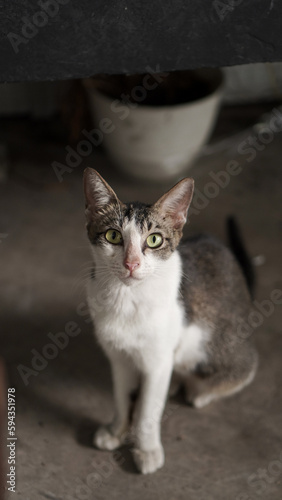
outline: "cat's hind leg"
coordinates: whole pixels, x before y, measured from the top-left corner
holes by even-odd
[[[187,377],[184,384],[185,390],[185,395],[187,403],[197,408],[201,408],[216,400],[232,395],[240,391],[246,386],[251,383],[255,375],[258,363],[258,358],[256,352],[252,351],[245,362],[227,366],[217,367],[208,366],[198,368]]]

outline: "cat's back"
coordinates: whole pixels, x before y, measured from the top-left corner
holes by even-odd
[[[183,274],[181,289],[185,307],[190,319],[196,320],[198,316],[203,317],[203,314],[209,321],[214,321],[218,315],[224,316],[236,313],[244,316],[249,310],[251,301],[245,278],[239,265],[235,257],[230,250],[215,238],[207,234],[203,234],[187,239],[180,245],[179,250],[182,262]]]

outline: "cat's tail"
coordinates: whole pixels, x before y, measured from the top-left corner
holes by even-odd
[[[226,223],[227,227],[227,233],[229,245],[239,264],[242,270],[244,275],[252,298],[254,297],[255,281],[255,274],[253,265],[250,257],[246,249],[240,232],[239,227],[234,216],[229,216]]]

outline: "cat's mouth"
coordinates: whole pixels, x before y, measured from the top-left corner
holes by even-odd
[[[125,284],[129,286],[132,284],[136,283],[142,280],[142,277],[137,275],[134,273],[128,273],[128,274],[120,276],[119,277],[120,280]]]

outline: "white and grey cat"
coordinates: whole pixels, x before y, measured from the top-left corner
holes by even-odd
[[[187,401],[199,409],[212,401],[239,391],[253,380],[257,365],[257,353],[248,341],[236,342],[238,320],[243,321],[249,314],[251,301],[244,277],[236,260],[228,249],[209,236],[199,236],[180,243],[193,193],[193,179],[184,178],[152,205],[140,203],[122,203],[112,189],[94,169],[87,168],[84,175],[87,227],[94,260],[94,269],[88,287],[88,303],[95,327],[95,333],[111,364],[114,388],[115,415],[112,423],[99,428],[94,437],[94,444],[101,449],[113,450],[121,445],[127,435],[130,424],[131,395],[134,390],[139,390],[134,416],[135,441],[134,460],[139,470],[144,474],[154,472],[164,465],[164,453],[161,441],[160,423],[173,371],[175,379],[184,385]]]

